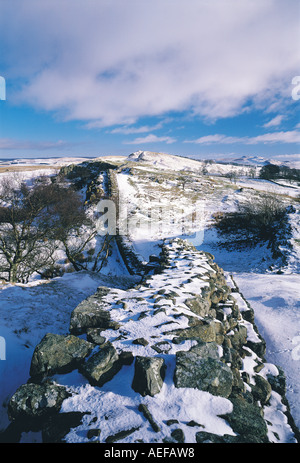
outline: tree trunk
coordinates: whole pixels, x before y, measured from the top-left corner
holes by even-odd
[[[9,278],[9,282],[12,283],[16,283],[18,282],[17,275],[18,265],[16,263],[12,263],[10,267]]]

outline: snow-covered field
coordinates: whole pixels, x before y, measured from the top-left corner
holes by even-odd
[[[145,156],[144,162],[139,161],[138,156],[131,156],[129,166],[136,165],[136,170],[140,175],[130,175],[126,172],[117,174],[121,198],[129,211],[132,222],[138,225],[130,228],[130,237],[133,248],[143,260],[149,260],[149,255],[159,253],[161,240],[166,237],[186,236],[198,248],[213,253],[217,264],[233,277],[238,286],[255,311],[255,318],[260,332],[267,342],[266,361],[283,367],[287,378],[287,395],[296,424],[300,428],[300,390],[299,386],[300,370],[300,276],[300,220],[299,203],[295,214],[290,215],[293,234],[289,259],[281,274],[273,273],[270,269],[271,260],[268,249],[264,247],[238,252],[229,252],[216,246],[217,235],[209,228],[212,213],[222,210],[232,210],[240,199],[255,191],[268,191],[274,194],[285,195],[286,200],[296,205],[295,199],[300,193],[300,189],[245,177],[240,178],[235,185],[228,179],[200,174],[197,161],[191,162],[189,171],[190,183],[179,179],[179,172],[183,167],[183,158],[177,158],[178,166],[174,165],[174,159],[160,155],[157,163],[153,163],[153,156]],[[11,394],[28,379],[30,362],[34,348],[48,331],[65,335],[68,331],[71,312],[82,300],[94,293],[98,286],[105,285],[121,289],[127,287],[131,280],[117,252],[114,252],[109,264],[100,275],[89,272],[71,273],[50,281],[36,281],[23,285],[0,284],[0,335],[5,341],[5,352],[1,352],[0,369],[0,431],[8,425],[6,406]],[[207,411],[207,422],[225,432],[217,415],[226,411],[227,402],[217,397],[214,402],[199,391],[195,391],[203,403],[203,413]],[[91,386],[82,383],[85,395],[79,396],[90,406],[102,407],[101,394],[97,395]],[[173,217],[183,210],[183,218],[194,217],[192,222],[186,220],[184,230],[181,221],[160,221],[160,211],[173,210]],[[120,383],[117,375],[112,381],[114,390],[111,399],[117,408],[123,406],[117,393],[130,381]],[[155,406],[163,414],[166,407],[171,405],[164,389]],[[190,405],[195,398],[192,391],[180,405],[191,416]],[[154,228],[149,227],[149,205],[156,219]],[[124,367],[124,374],[132,375],[132,366]],[[133,396],[123,390],[123,394],[131,401]],[[190,238],[185,232],[197,233]],[[229,170],[230,166],[222,166],[223,170]],[[217,421],[210,421],[213,415]],[[191,229],[186,229],[188,223]],[[110,382],[104,389],[110,387]],[[35,440],[32,436],[27,439]]]

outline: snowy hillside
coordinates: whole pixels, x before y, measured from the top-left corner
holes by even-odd
[[[300,285],[300,187],[282,182],[275,183],[253,177],[252,162],[249,167],[217,163],[206,163],[167,154],[141,151],[117,159],[118,167],[111,175],[115,183],[120,205],[119,212],[124,234],[124,245],[128,246],[142,263],[155,270],[157,258],[166,239],[182,238],[200,250],[214,255],[216,264],[224,270],[226,279],[240,289],[242,308],[247,300],[254,311],[256,325],[266,342],[266,360],[265,375],[276,370],[275,365],[283,368],[287,383],[287,396],[296,425],[300,428],[300,391],[299,387],[300,365],[299,345],[300,341],[299,291]],[[133,429],[124,442],[139,440],[161,442],[174,429],[164,423],[170,419],[179,421],[187,442],[195,442],[196,433],[204,430],[210,433],[235,435],[228,423],[219,416],[230,413],[231,403],[225,398],[211,396],[208,392],[185,388],[183,394],[170,383],[175,367],[174,359],[179,346],[170,342],[164,324],[170,328],[186,329],[188,325],[171,301],[174,296],[179,310],[189,315],[185,310],[182,291],[193,294],[200,290],[194,286],[203,264],[196,255],[180,255],[175,246],[171,253],[171,268],[162,275],[152,275],[149,285],[132,288],[141,280],[141,275],[131,276],[118,246],[114,245],[107,264],[98,274],[88,271],[67,273],[52,280],[34,279],[26,284],[8,284],[3,281],[0,287],[0,335],[6,342],[6,360],[0,360],[0,430],[4,430],[8,424],[7,409],[10,397],[29,377],[30,362],[35,348],[46,333],[68,334],[71,313],[78,304],[94,294],[99,286],[110,287],[111,309],[114,320],[123,325],[118,333],[112,330],[103,330],[102,334],[120,350],[125,344],[134,355],[156,355],[151,342],[163,342],[173,356],[166,357],[169,368],[165,384],[158,395],[144,402],[160,424],[160,434],[154,434],[134,410],[139,404],[138,394],[128,387],[134,373],[132,365],[123,366],[122,371],[100,389],[92,386],[78,371],[55,377],[58,382],[72,389],[75,394],[63,403],[62,412],[89,411],[93,417],[87,416],[79,427],[68,435],[67,442],[85,442],[90,427],[100,425],[103,441],[120,430]],[[214,226],[214,217],[219,214],[236,211],[239,205],[265,193],[278,198],[290,211],[287,216],[290,233],[287,237],[278,238],[278,256],[267,243],[233,250],[223,246],[225,238],[219,236]],[[284,407],[274,393],[270,408],[265,407],[266,418],[273,424],[267,432],[272,442],[294,442],[294,438],[283,414]],[[30,432],[22,434],[22,442],[39,442],[42,435]],[[41,171],[52,176],[57,171],[51,160],[36,160],[37,166],[43,161],[49,168]],[[150,345],[131,344],[128,339],[143,338]],[[244,371],[252,374],[251,357],[246,357]],[[38,170],[24,173],[27,181],[42,172]],[[101,174],[98,179],[107,193],[107,177]],[[172,295],[168,301],[161,297],[166,287]],[[225,176],[233,169],[239,174],[234,180]],[[189,350],[194,343],[187,340],[181,350]],[[59,160],[60,165],[75,163],[73,159]],[[151,318],[145,311],[156,311],[163,308]],[[190,422],[198,423],[198,429],[186,425]],[[252,159],[256,164],[258,174],[260,159]],[[137,323],[144,306],[145,315]],[[166,316],[172,316],[173,327]],[[102,413],[93,415],[97,408]],[[117,418],[123,409],[121,421]],[[204,419],[199,423],[199,415]]]

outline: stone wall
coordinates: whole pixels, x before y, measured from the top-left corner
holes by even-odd
[[[44,442],[63,442],[70,429],[80,426],[78,436],[82,435],[83,417],[89,414],[84,441],[121,442],[124,438],[131,442],[140,442],[139,434],[146,425],[151,427],[150,442],[186,442],[187,430],[192,443],[255,443],[280,442],[275,416],[286,415],[282,425],[291,442],[299,441],[299,433],[293,421],[285,395],[285,378],[282,369],[265,361],[265,344],[256,327],[254,313],[233,282],[214,261],[210,254],[198,251],[182,240],[174,240],[163,244],[160,264],[161,272],[144,277],[140,285],[126,291],[103,287],[76,307],[71,316],[69,333],[65,336],[48,333],[36,348],[33,355],[28,383],[21,386],[11,398],[8,410],[12,423],[10,431],[33,427],[42,430]],[[53,381],[53,375],[78,370],[93,387],[100,388],[125,370],[130,365],[132,369],[130,388],[136,393],[135,410],[138,424],[129,429],[116,428],[113,434],[105,435],[105,421],[99,417],[100,410],[85,412],[80,408],[69,413],[58,413],[64,401],[78,393]],[[163,420],[149,411],[149,405],[164,387],[176,388],[180,397],[195,389],[225,399],[231,403],[231,412],[219,416],[231,427],[231,433],[223,434],[206,430],[199,417],[188,422],[180,419]],[[91,431],[91,425],[96,422],[100,424]],[[140,424],[142,416],[145,423]]]

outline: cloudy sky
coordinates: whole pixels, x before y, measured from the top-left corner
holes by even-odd
[[[6,81],[6,100],[0,100],[0,157],[95,156],[113,154],[128,154],[141,149],[204,158],[250,155],[287,159],[299,158],[300,148],[300,76],[300,39],[300,5],[298,0],[33,0],[0,0],[0,74]]]

